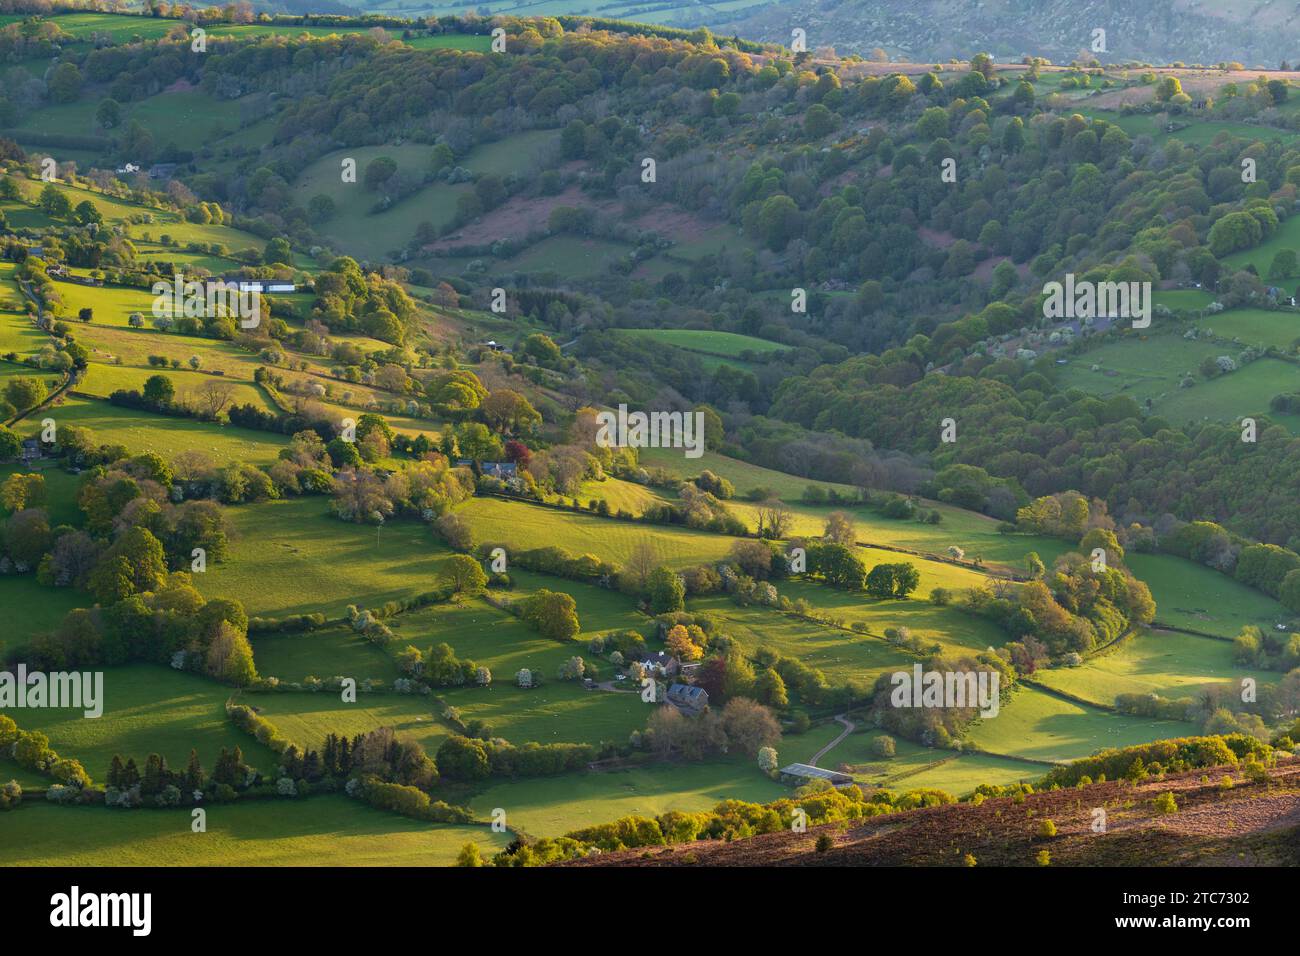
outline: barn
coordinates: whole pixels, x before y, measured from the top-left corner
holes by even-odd
[[[836,787],[846,786],[854,782],[852,776],[840,772],[827,770],[802,763],[793,763],[779,770],[780,780],[785,783],[797,786],[801,786],[819,779],[826,780]]]

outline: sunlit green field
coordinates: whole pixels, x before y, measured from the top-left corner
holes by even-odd
[[[1148,584],[1157,603],[1156,621],[1184,628],[1232,638],[1247,624],[1254,624],[1266,630],[1276,623],[1291,618],[1290,614],[1280,603],[1266,595],[1208,567],[1166,555],[1128,554],[1125,560],[1133,573]]]
[[[741,799],[756,802],[769,802],[791,794],[788,788],[765,777],[749,758],[739,757],[706,763],[675,765],[670,773],[656,766],[602,773],[582,773],[556,777],[496,783],[473,798],[469,805],[479,816],[488,817],[496,807],[505,810],[507,822],[536,837],[552,837],[628,815],[652,816],[675,810],[690,812],[709,810],[724,799]]]
[[[128,42],[134,38],[157,39],[164,37],[176,24],[175,20],[136,15],[92,12],[59,14],[52,18],[61,28],[80,40],[86,40],[96,33],[111,36],[116,43]],[[300,26],[289,24],[219,24],[206,27],[209,36],[233,36],[245,38],[260,36],[325,36],[370,31],[371,25]],[[413,39],[409,44],[421,48],[449,48],[486,52],[490,47],[491,38],[486,35],[445,34]],[[391,31],[392,38],[400,38],[400,31]]]
[[[222,596],[241,600],[251,615],[274,617],[320,611],[330,618],[340,618],[349,604],[367,607],[437,589],[437,570],[448,554],[423,524],[412,520],[393,521],[381,528],[341,521],[330,514],[328,498],[315,496],[242,506],[228,511],[230,555],[195,581],[206,597]]]
[[[1038,779],[1050,768],[1042,764],[976,753],[963,753],[925,747],[894,735],[896,755],[886,758],[878,757],[871,749],[873,740],[885,734],[859,718],[856,730],[839,743],[818,762],[820,766],[850,773],[860,785],[884,787],[897,792],[934,787],[959,797],[983,783],[1004,784]],[[843,729],[838,722],[830,722],[814,728],[805,735],[785,738],[782,743],[783,758],[805,759],[836,737]],[[796,758],[795,745],[803,756]]]
[[[1065,761],[1078,759],[1105,748],[1120,748],[1156,740],[1196,734],[1197,727],[1187,722],[1161,721],[1115,714],[1067,701],[1031,687],[1023,686],[1015,690],[1011,702],[1004,702],[997,717],[981,718],[965,737],[980,749],[996,754],[1042,760]]]
[[[661,562],[677,569],[719,559],[730,551],[735,539],[676,526],[665,526],[622,521],[498,499],[477,498],[463,504],[457,512],[467,520],[474,532],[476,541],[498,543],[522,549],[557,546],[576,554],[590,553],[621,567],[639,543],[645,541],[654,548]]]
[[[270,773],[276,761],[272,753],[227,720],[223,706],[233,690],[196,674],[179,672],[159,665],[136,664],[103,670],[103,715],[88,719],[80,709],[16,709],[8,712],[21,729],[40,731],[49,737],[51,746],[59,755],[80,760],[95,782],[104,783],[112,756],[133,757],[141,768],[150,752],[164,755],[173,769],[183,770],[193,748],[206,769],[212,770],[221,748],[241,747],[248,763]]]
[[[1166,631],[1147,631],[1124,641],[1112,651],[1090,658],[1081,666],[1039,670],[1033,677],[1038,682],[1080,698],[1109,706],[1119,694],[1156,694],[1168,698],[1193,697],[1197,688],[1210,684],[1230,683],[1239,687],[1241,679],[1250,677],[1267,683],[1280,676],[1255,668],[1243,668],[1233,663],[1231,642]]]
[[[680,451],[665,449],[640,449],[637,456],[645,467],[662,467],[683,478],[693,478],[706,469],[733,482],[737,496],[724,503],[753,530],[758,525],[757,505],[745,499],[751,489],[768,489],[782,499],[791,514],[791,536],[821,536],[828,514],[838,510],[848,512],[855,522],[857,541],[945,556],[950,545],[961,548],[968,562],[980,557],[988,567],[1023,572],[1025,554],[1035,550],[1047,564],[1070,549],[1067,542],[1035,535],[1007,535],[999,531],[997,519],[938,502],[924,501],[919,506],[926,511],[938,511],[942,517],[938,525],[911,519],[887,519],[879,511],[856,502],[856,488],[800,478],[707,451],[698,459],[685,459]],[[835,491],[848,499],[836,504],[808,505],[801,500],[809,487]],[[864,552],[859,555],[870,565],[884,561],[916,560],[905,555]],[[595,496],[608,485],[612,495],[634,495],[610,481],[591,486]],[[660,489],[645,489],[659,499],[673,495]],[[962,573],[961,569],[935,569],[936,574]]]
[[[65,396],[63,401],[46,412],[58,425],[73,425],[90,429],[97,443],[122,444],[134,455],[154,451],[169,461],[182,451],[193,449],[206,452],[219,464],[235,461],[245,461],[255,464],[268,464],[275,461],[279,448],[288,443],[288,437],[274,433],[199,422],[195,420],[121,408],[99,399]],[[25,435],[39,430],[40,424],[23,421],[20,431]]]
[[[116,390],[142,390],[147,380],[155,375],[162,375],[173,383],[177,401],[198,401],[200,387],[206,382],[216,381],[228,384],[231,389],[230,402],[237,405],[251,404],[269,412],[274,409],[263,391],[250,382],[226,377],[219,377],[188,369],[165,369],[107,365],[92,363],[84,379],[78,383],[77,391],[106,399]]]
[[[938,642],[957,651],[982,651],[990,646],[999,646],[1007,640],[1005,633],[985,619],[959,611],[951,606],[938,606],[925,599],[920,592],[909,599],[874,599],[863,593],[846,592],[823,585],[796,581],[780,582],[778,590],[792,599],[803,598],[819,610],[848,625],[865,624],[869,633],[878,637],[891,627],[906,627],[921,640]]]
[[[464,844],[473,840],[489,854],[505,848],[512,836],[493,833],[489,827],[434,825],[376,810],[342,796],[316,796],[288,805],[279,801],[250,801],[207,808],[207,833],[193,834],[188,810],[117,810],[100,807],[57,807],[34,799],[15,812],[0,814],[0,866],[450,866]]]
[[[546,674],[553,674],[563,662],[575,654],[587,656],[587,639],[601,632],[632,627],[645,628],[648,619],[632,613],[630,601],[618,594],[560,579],[528,575],[529,590],[508,591],[512,599],[523,599],[535,586],[563,591],[574,596],[583,630],[575,641],[561,643],[542,636],[521,621],[477,598],[450,604],[440,604],[405,613],[389,621],[395,635],[394,647],[414,646],[423,652],[440,643],[449,643],[461,659],[471,659],[490,668],[499,680],[511,680],[520,668],[539,669]],[[609,596],[608,605],[602,600],[605,594]]]
[[[288,739],[303,748],[319,749],[329,732],[352,738],[385,726],[392,728],[402,739],[416,740],[431,756],[451,732],[435,713],[435,706],[430,697],[389,693],[360,693],[355,703],[343,703],[340,693],[322,690],[318,692],[289,692],[269,694],[246,694],[239,697],[240,702],[254,707]]]
[[[809,666],[823,670],[832,683],[839,684],[849,680],[871,683],[882,673],[910,668],[915,658],[911,655],[893,647],[880,638],[846,631],[780,614],[757,606],[739,607],[723,596],[689,600],[688,610],[709,612],[723,622],[724,632],[736,640],[751,654],[761,647],[770,647],[786,657],[799,659]],[[893,619],[894,625],[908,623],[905,613],[899,613]],[[924,608],[919,602],[905,602]]]
[[[609,741],[621,746],[626,744],[632,731],[643,729],[655,705],[642,702],[637,693],[584,689],[579,683],[558,680],[555,673],[544,674],[545,685],[526,690],[514,686],[512,674],[493,673],[494,681],[490,688],[470,687],[438,690],[438,695],[459,711],[464,721],[481,720],[486,722],[492,736],[499,736],[518,744],[533,741],[544,743],[588,743],[594,745]],[[612,677],[612,668],[605,664],[601,679]]]

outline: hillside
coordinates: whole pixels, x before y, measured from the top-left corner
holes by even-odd
[[[874,3],[861,0],[798,0],[747,6],[700,21],[721,31],[787,44],[792,24],[807,30],[809,49],[832,46],[838,53],[868,56],[878,48],[898,60],[938,61],[967,56],[972,49],[988,50],[1001,61],[1015,61],[1026,55],[1044,56],[1055,62],[1067,62],[1084,53],[1106,63],[1208,63],[1240,60],[1250,67],[1271,66],[1295,57],[1296,42],[1300,37],[1300,17],[1286,4],[1260,4],[1238,0],[1151,0],[1138,8],[1118,0],[1050,0],[1044,4],[1019,0],[886,0]],[[1106,51],[1093,51],[1093,30],[1106,30]]]
[[[628,850],[587,856],[561,865],[581,867],[663,866],[784,867],[964,866],[969,853],[978,867],[1037,866],[1037,854],[1047,849],[1052,866],[1081,867],[1300,866],[1300,764],[1294,759],[1270,771],[1268,783],[1241,783],[1225,791],[1218,785],[1224,774],[1236,773],[1236,768],[1221,767],[1192,771],[1137,785],[1116,781],[1030,795],[1021,800],[1009,797],[989,798],[977,806],[966,803],[910,810],[857,823],[810,826],[805,833],[781,832],[732,841],[702,841],[646,850]],[[1178,809],[1162,815],[1152,807],[1156,795],[1171,793]],[[1106,832],[1094,830],[1097,807],[1106,810]],[[1041,821],[1052,820],[1057,830],[1053,837],[1040,836]],[[829,835],[833,845],[820,851],[815,847],[822,835]]]
[[[0,764],[0,865],[342,865],[535,866],[579,858],[595,863],[712,862],[1021,865],[1132,865],[1151,844],[1169,865],[1294,862],[1279,847],[1295,835],[1300,664],[1300,72],[1201,58],[1256,31],[1255,52],[1288,37],[1282,9],[1172,5],[1147,22],[1132,8],[1040,2],[809,7],[809,51],[788,48],[791,7],[746,3],[599,8],[647,23],[574,15],[566,0],[498,8],[375,6],[368,16],[154,5],[130,13],[97,1],[0,0]],[[102,710],[12,703],[17,670],[103,677]],[[1113,55],[1093,61],[1062,49],[1093,18],[1113,17]],[[853,57],[820,31],[879,33],[889,59]],[[678,26],[691,16],[771,17],[739,31]],[[846,830],[782,833],[795,806]],[[180,840],[196,811],[209,811],[210,840]],[[1113,818],[1109,833],[1090,840],[1091,800]],[[845,784],[824,792],[803,764]],[[1163,65],[1129,64],[1131,42]]]

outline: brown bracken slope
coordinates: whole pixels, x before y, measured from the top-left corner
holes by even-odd
[[[1228,767],[1192,771],[1134,784],[1118,781],[1031,795],[1018,804],[1013,797],[986,800],[980,805],[956,804],[878,817],[860,822],[810,827],[806,833],[772,833],[734,842],[710,841],[599,854],[564,865],[578,866],[963,866],[969,853],[979,866],[1038,866],[1039,850],[1049,850],[1051,866],[1300,865],[1300,759],[1290,758],[1271,770],[1269,783],[1248,783],[1239,769]],[[1157,814],[1152,801],[1163,792],[1173,792],[1178,811]],[[1039,836],[1042,820],[1050,819],[1058,830],[1054,837]],[[814,848],[820,835],[829,834],[834,845],[820,853]],[[1105,811],[1105,832],[1093,830],[1098,808]],[[1235,782],[1229,790],[1219,786],[1226,774]]]

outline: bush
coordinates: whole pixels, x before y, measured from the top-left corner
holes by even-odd
[[[1153,807],[1156,813],[1160,815],[1172,814],[1178,811],[1178,807],[1172,791],[1165,791],[1156,797],[1153,801]]]
[[[22,789],[19,783],[14,779],[0,786],[0,810],[10,810],[16,807],[21,803],[22,797]]]

